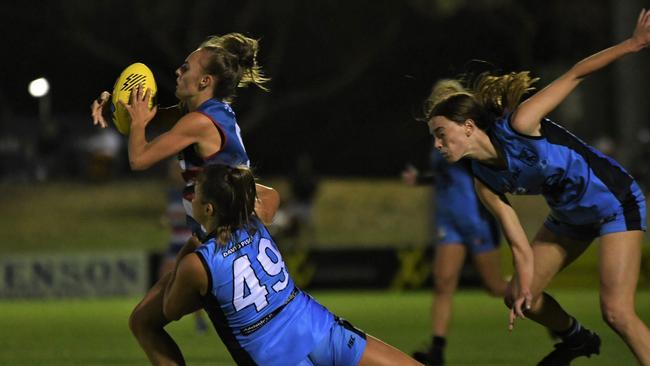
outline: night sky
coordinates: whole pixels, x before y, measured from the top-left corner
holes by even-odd
[[[4,135],[16,130],[31,131],[38,113],[36,101],[27,94],[27,83],[36,77],[47,76],[52,86],[52,114],[71,136],[93,133],[87,107],[102,89],[110,90],[119,71],[132,62],[142,61],[154,71],[159,87],[159,102],[164,105],[174,104],[174,70],[207,35],[239,32],[261,40],[260,63],[272,80],[269,94],[256,89],[242,90],[234,104],[249,154],[260,174],[281,174],[289,170],[300,153],[312,155],[316,169],[323,174],[353,176],[396,176],[407,161],[425,166],[430,142],[425,124],[414,121],[433,81],[441,77],[452,77],[466,71],[495,70],[513,71],[525,69],[554,76],[554,68],[565,67],[612,42],[610,11],[607,1],[526,1],[433,1],[413,0],[405,1],[119,1],[60,1],[4,2],[0,18],[0,31],[3,41],[3,65],[0,80],[1,131]]]

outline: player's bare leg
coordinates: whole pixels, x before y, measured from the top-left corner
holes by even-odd
[[[402,366],[415,365],[423,365],[408,356],[408,355],[393,347],[370,335],[366,335],[366,347],[358,366],[391,366],[398,365]]]
[[[574,240],[559,236],[542,227],[533,241],[534,263],[534,275],[531,290],[533,297],[532,308],[525,313],[528,318],[546,327],[562,340],[555,345],[555,349],[540,361],[539,365],[569,365],[572,360],[581,356],[589,357],[593,354],[599,354],[600,338],[594,333],[583,327],[577,320],[567,313],[553,297],[543,291],[555,275],[578,258],[589,245],[589,242]],[[507,298],[506,303],[512,300]]]
[[[601,239],[600,268],[601,277],[600,282],[601,293],[600,298],[602,315],[606,323],[623,339],[642,365],[650,365],[650,332],[648,328],[635,312],[635,295],[640,269],[642,231],[629,231],[604,235]]]
[[[503,297],[507,287],[507,283],[504,279],[501,272],[500,257],[499,249],[495,249],[475,255],[473,259],[474,260],[474,264],[481,277],[483,283],[488,293],[492,296]]]
[[[185,361],[179,348],[169,334],[164,330],[164,326],[170,322],[163,316],[163,300],[164,290],[173,273],[169,272],[158,281],[149,291],[138,305],[134,309],[129,319],[129,326],[133,334],[153,365],[184,365]]]
[[[462,243],[450,243],[452,244],[439,245],[435,247],[435,253],[433,267],[433,280],[434,284],[433,293],[433,299],[431,308],[432,334],[431,342],[426,350],[413,352],[413,356],[417,361],[436,366],[444,364],[444,349],[446,345],[446,336],[448,332],[449,324],[451,318],[453,302],[453,296],[457,287],[461,270],[463,265],[466,253],[466,249]]]

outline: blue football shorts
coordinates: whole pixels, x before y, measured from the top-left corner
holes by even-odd
[[[329,333],[312,351],[307,358],[296,366],[331,365],[345,365],[356,366],[360,361],[366,346],[366,334],[362,331],[356,328],[343,318],[335,317],[335,321],[332,326]]]
[[[544,222],[544,226],[550,231],[557,235],[577,240],[587,241],[591,242],[596,238],[611,233],[639,230],[647,231],[647,218],[645,197],[636,183],[633,183],[631,194],[633,198],[620,205],[613,214],[609,215],[594,223],[581,225],[577,225],[564,222],[554,217],[552,212]]]
[[[500,241],[498,228],[495,222],[485,217],[480,217],[473,220],[459,220],[453,217],[448,217],[444,215],[436,215],[437,245],[441,246],[456,243],[462,243],[472,255],[476,255],[497,249]]]

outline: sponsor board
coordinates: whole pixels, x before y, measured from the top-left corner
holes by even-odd
[[[90,297],[140,295],[145,292],[149,285],[149,264],[148,253],[143,252],[57,254],[22,255],[11,255],[0,258],[0,298],[65,297]]]

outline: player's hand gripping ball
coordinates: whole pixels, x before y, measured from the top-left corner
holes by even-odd
[[[141,83],[144,92],[147,88],[151,90],[151,98],[149,102],[149,109],[151,110],[155,104],[155,97],[157,93],[157,86],[153,74],[149,68],[142,63],[135,63],[125,68],[116,81],[113,90],[111,103],[112,119],[118,131],[124,135],[128,135],[130,130],[130,117],[128,111],[119,102],[120,100],[129,105],[132,90]]]

